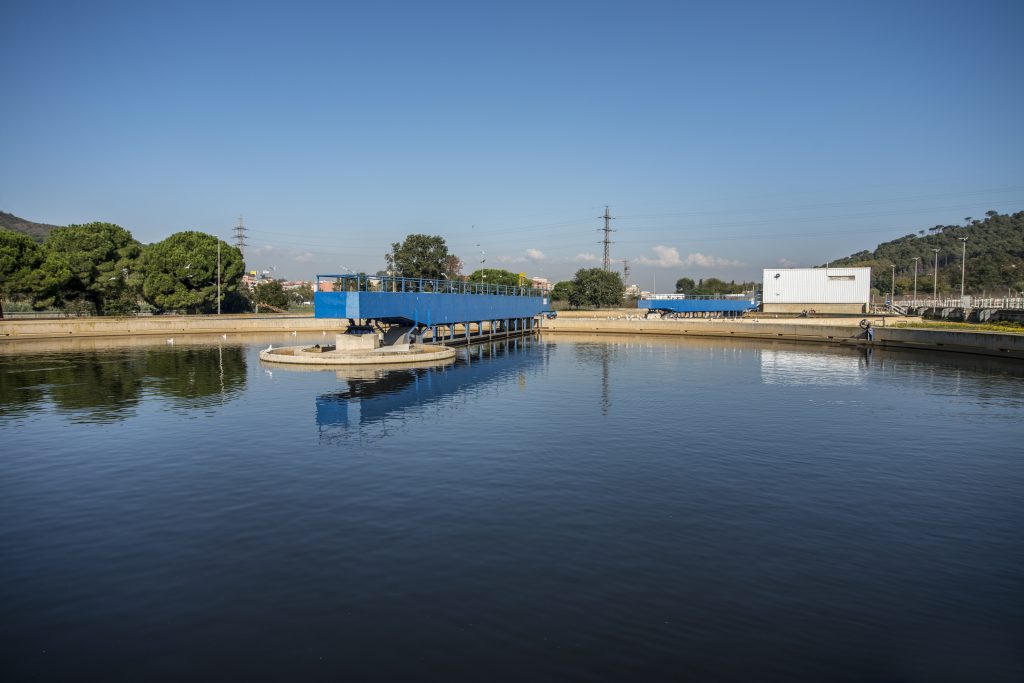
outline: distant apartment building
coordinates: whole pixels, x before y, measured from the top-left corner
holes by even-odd
[[[253,289],[260,279],[257,271],[247,271],[242,276],[241,281],[243,286],[249,289]]]

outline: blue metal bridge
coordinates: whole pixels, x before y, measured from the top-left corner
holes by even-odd
[[[455,340],[455,325],[463,325],[465,338],[470,339],[470,325],[476,325],[478,333],[483,331],[485,322],[490,330],[524,332],[533,331],[535,317],[549,307],[549,299],[542,291],[528,287],[516,287],[439,279],[334,274],[318,275],[314,301],[316,318],[346,318],[353,329],[372,327],[376,325],[393,326],[412,330],[414,334],[430,329],[432,341]],[[326,288],[324,282],[334,291],[320,291]]]
[[[712,315],[739,316],[748,311],[757,311],[759,304],[757,298],[749,295],[723,296],[669,294],[665,295],[653,295],[649,298],[640,298],[637,303],[638,308],[644,308],[674,317],[684,316],[701,317]]]

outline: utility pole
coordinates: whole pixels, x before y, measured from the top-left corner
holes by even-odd
[[[622,259],[623,267],[624,278],[624,282],[628,282],[630,271],[629,263],[628,259]]]
[[[916,309],[917,303],[916,298],[917,292],[917,288],[918,268],[920,257],[913,257],[915,265],[914,276],[914,284],[913,305]]]
[[[604,227],[597,229],[604,231],[603,248],[603,271],[610,271],[610,232],[615,231],[610,228],[610,220],[614,219],[610,215],[608,206],[606,206],[604,216]]]
[[[238,220],[238,224],[234,229],[234,233],[235,245],[239,250],[242,255],[243,261],[244,264],[244,249],[246,245],[246,229],[243,222],[243,218],[240,216]]]
[[[895,311],[895,271],[896,265],[892,263],[892,277],[890,299],[890,307]]]
[[[933,307],[937,307],[937,280],[938,258],[938,254],[940,250],[937,248],[932,248],[935,256],[933,275]]]

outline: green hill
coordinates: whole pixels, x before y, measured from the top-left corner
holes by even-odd
[[[0,211],[0,227],[17,232],[23,233],[29,236],[37,242],[42,242],[49,234],[51,230],[60,226],[32,222],[9,213]]]
[[[913,290],[914,257],[920,257],[918,271],[918,296],[930,296],[932,291],[935,256],[933,249],[938,249],[938,296],[960,296],[962,237],[966,237],[966,293],[978,296],[1006,296],[1008,291],[1019,292],[1024,288],[1024,211],[1005,215],[989,210],[983,220],[965,219],[965,225],[939,225],[878,245],[874,251],[863,251],[829,263],[833,266],[872,266],[872,287],[881,292],[889,292],[892,278],[892,264],[896,265],[896,296],[907,295]]]

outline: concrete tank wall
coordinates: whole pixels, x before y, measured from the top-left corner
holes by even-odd
[[[317,319],[310,316],[288,316],[266,317],[250,315],[203,315],[195,316],[97,317],[50,319],[12,319],[0,321],[0,340],[7,340],[83,336],[171,335],[176,334],[203,334],[237,332],[318,331],[324,330],[339,331],[347,328],[347,321]]]
[[[544,320],[542,329],[544,333],[576,333],[657,334],[767,339],[786,341],[811,341],[858,345],[867,344],[866,333],[856,324],[831,324],[807,319],[784,322],[744,320],[740,321],[724,321],[693,319],[665,320],[562,319]],[[984,332],[882,327],[881,320],[871,317],[875,331],[874,345],[882,347],[924,349],[978,354],[1024,360],[1024,335]]]

